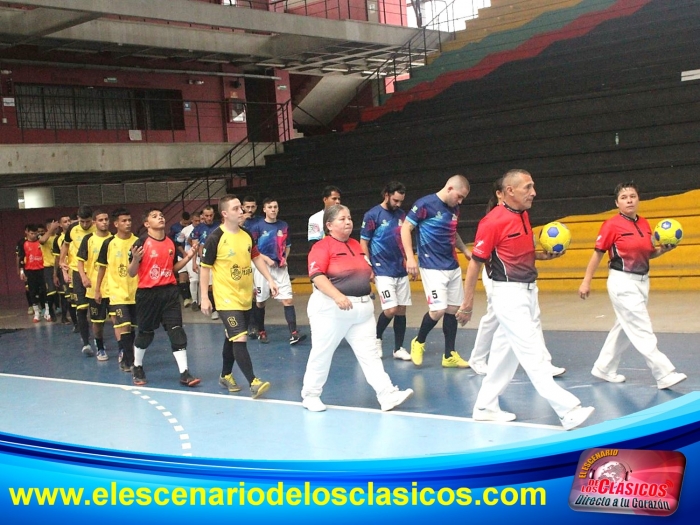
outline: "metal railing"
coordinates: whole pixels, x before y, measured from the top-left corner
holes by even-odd
[[[279,144],[292,138],[291,101],[279,105],[276,113],[270,115],[265,119],[243,139],[238,142],[228,151],[207,168],[196,174],[186,187],[173,198],[162,208],[168,225],[178,221],[183,211],[194,212],[196,207],[201,208],[201,201],[211,204],[213,199],[217,197],[214,184],[225,179],[227,188],[247,185],[246,171],[261,165],[265,155],[275,154],[279,153]],[[281,131],[280,135],[283,141],[270,143],[263,143],[250,140],[250,136],[263,135],[266,129],[276,125]],[[243,160],[248,156],[252,157],[247,163]],[[191,203],[196,200],[196,204]]]

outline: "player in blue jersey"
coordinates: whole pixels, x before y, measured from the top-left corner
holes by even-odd
[[[304,340],[306,336],[299,333],[297,329],[295,308],[293,304],[292,288],[288,270],[287,261],[291,247],[291,241],[288,234],[288,226],[286,222],[278,219],[279,207],[277,200],[273,198],[266,198],[263,202],[263,210],[264,218],[254,221],[250,229],[250,233],[257,248],[261,255],[266,256],[271,277],[277,285],[278,291],[276,298],[282,302],[290,333],[289,343],[292,345]],[[253,321],[258,331],[258,337],[261,343],[268,343],[264,322],[265,318],[265,303],[270,296],[270,287],[268,282],[260,272],[254,271],[254,277],[256,310],[252,312],[256,317]]]
[[[258,208],[255,196],[251,195],[247,195],[243,198],[242,207],[243,213],[242,218],[244,219],[241,227],[247,231],[250,232],[252,225],[257,221],[262,219],[256,215],[257,208]],[[256,325],[256,320],[260,314],[256,311],[258,310],[257,302],[253,299],[252,306],[252,312],[250,318],[250,323],[248,327],[248,336],[250,339],[254,339],[258,338],[258,329]],[[252,293],[255,295],[255,285]],[[253,265],[253,271],[255,274],[256,270]],[[261,342],[267,342],[266,340]]]
[[[420,273],[429,308],[421,323],[418,336],[411,341],[411,359],[416,366],[422,365],[426,337],[442,317],[445,346],[442,366],[446,368],[466,368],[470,365],[454,350],[457,330],[457,320],[455,316],[463,299],[461,272],[454,248],[458,248],[469,260],[472,256],[457,232],[459,213],[459,206],[470,191],[470,184],[463,175],[454,175],[448,180],[443,188],[436,193],[420,198],[409,211],[401,230],[401,237],[406,257],[406,269],[410,277],[415,279],[419,272],[413,253],[412,231],[418,229],[417,241],[418,263],[420,267]]]
[[[199,242],[199,257],[202,258],[202,250],[207,239],[219,226],[219,222],[215,220],[215,213],[214,209],[211,205],[207,205],[203,209],[200,215],[200,222],[192,231],[190,235],[190,243],[194,245],[194,241]],[[210,281],[208,295],[212,305],[212,310],[211,319],[215,320],[220,318],[217,311],[213,296],[212,285]],[[198,272],[198,264],[193,259],[192,266],[194,272]]]
[[[406,307],[411,305],[411,291],[407,272],[405,266],[405,257],[401,240],[401,228],[406,216],[405,212],[399,208],[405,199],[406,187],[400,182],[393,181],[386,185],[382,192],[383,202],[368,211],[363,218],[360,243],[364,252],[369,255],[375,278],[375,285],[381,301],[382,311],[377,320],[376,331],[377,356],[382,357],[382,335],[393,319],[395,339],[393,357],[406,361],[411,360],[410,355],[403,346],[406,329]]]

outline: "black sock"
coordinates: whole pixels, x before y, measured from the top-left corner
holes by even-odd
[[[183,299],[191,299],[191,295],[189,287],[189,283],[178,283],[178,286],[180,294]]]
[[[458,325],[455,314],[449,314],[445,313],[443,317],[443,330],[445,341],[445,357],[451,357],[451,352],[455,350],[455,344]]]
[[[245,342],[233,342],[232,344],[234,357],[239,367],[250,384],[255,377],[253,370],[252,362]]]
[[[231,374],[235,360],[233,350],[233,342],[227,339],[225,339],[222,350],[222,354],[223,362],[222,368],[221,377]]]
[[[436,321],[431,318],[429,313],[426,313],[422,321],[417,338],[416,339],[418,343],[424,344],[430,331],[434,328],[438,321]]]
[[[216,311],[216,306],[214,298],[213,292],[214,291],[210,290],[208,292],[208,298],[209,298],[212,305],[212,311]]]
[[[265,307],[259,307],[252,313],[255,315],[254,324],[258,331],[265,331]]]
[[[405,337],[406,329],[406,315],[395,315],[393,324],[395,340],[395,351],[403,347]]]
[[[69,305],[68,309],[71,320],[74,326],[77,326],[78,322],[77,318],[76,307],[71,305]]]
[[[255,299],[255,295],[254,294],[253,298],[251,315],[249,323],[249,329],[253,328],[257,331],[256,321],[257,323],[257,311],[258,309],[257,304]]]
[[[126,362],[127,366],[133,366],[134,362],[134,335],[131,331],[127,333],[122,333],[120,341],[123,348],[123,362]]]
[[[95,343],[98,350],[104,350],[104,339],[102,338],[97,338],[96,336],[95,341]]]
[[[84,346],[89,345],[89,326],[87,317],[88,313],[87,308],[77,310],[77,321],[79,330]]]
[[[284,306],[284,311],[285,319],[288,324],[290,334],[297,331],[296,316],[295,307],[292,305],[288,306]]]
[[[383,334],[385,330],[391,322],[391,318],[387,317],[383,311],[378,317],[376,328],[376,339],[382,339]]]

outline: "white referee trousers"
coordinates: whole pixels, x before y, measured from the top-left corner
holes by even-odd
[[[650,317],[647,308],[649,289],[649,282],[648,277],[614,270],[610,270],[607,282],[608,293],[616,316],[616,322],[607,337],[594,366],[606,374],[616,374],[622,354],[631,343],[643,356],[654,377],[658,381],[676,369],[667,356],[660,351],[657,346],[657,339],[653,331]]]
[[[482,282],[486,292],[487,304],[487,309],[486,313],[480,320],[473,348],[469,359],[468,360],[470,364],[486,364],[488,356],[492,346],[495,334],[499,326],[499,323],[493,308],[491,297],[493,286],[493,281],[489,278],[485,268],[482,271]],[[539,328],[539,332],[543,338],[540,316],[541,312],[538,304],[536,310],[536,321]],[[545,359],[551,364],[552,356],[544,344]]]
[[[352,310],[342,310],[336,305],[335,301],[318,290],[314,290],[309,300],[307,310],[311,330],[312,346],[303,380],[302,398],[313,397],[320,397],[328,376],[333,355],[344,337],[351,347],[359,363],[367,381],[378,396],[394,388],[391,380],[385,371],[381,360],[376,353],[376,326],[374,316],[374,304],[367,295],[362,298],[347,297],[352,301]]]
[[[494,282],[492,296],[493,308],[499,323],[491,349],[487,372],[476,400],[475,408],[496,411],[500,410],[498,397],[506,390],[520,363],[536,390],[550,405],[560,418],[574,408],[581,404],[578,398],[558,385],[551,375],[551,363],[546,359],[547,353],[539,320],[538,291],[535,284],[529,285],[523,283],[501,282]]]

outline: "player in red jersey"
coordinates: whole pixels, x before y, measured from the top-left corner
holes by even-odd
[[[136,311],[138,334],[134,342],[134,354],[133,381],[135,385],[142,385],[146,383],[143,361],[146,350],[153,340],[155,331],[161,324],[169,336],[173,353],[180,372],[180,384],[194,388],[201,381],[190,374],[187,362],[187,337],[182,325],[182,316],[176,274],[183,267],[196,255],[198,243],[193,241],[192,246],[178,262],[174,242],[166,236],[164,215],[159,208],[151,208],[144,215],[144,224],[148,231],[132,246],[128,271],[131,277],[138,275],[139,281],[136,296]]]

